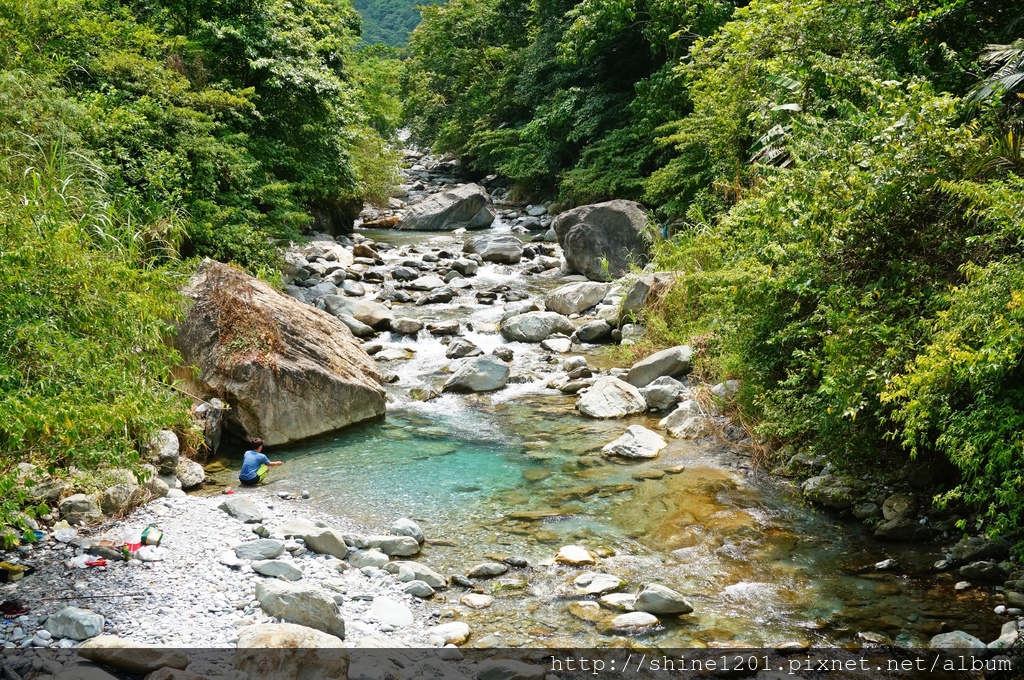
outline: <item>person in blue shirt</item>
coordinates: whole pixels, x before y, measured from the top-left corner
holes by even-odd
[[[239,480],[242,485],[251,486],[261,484],[265,479],[270,467],[282,465],[283,461],[271,461],[262,453],[263,443],[262,439],[257,438],[252,441],[252,449],[245,451],[242,468],[239,475]]]

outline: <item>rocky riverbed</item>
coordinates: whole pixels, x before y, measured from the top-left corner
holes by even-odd
[[[97,547],[47,541],[12,557],[38,566],[36,572],[0,589],[4,599],[21,599],[31,610],[0,627],[5,648],[61,650],[98,636],[171,647],[244,647],[257,633],[282,644],[299,639],[260,627],[290,622],[350,647],[465,645],[478,648],[654,644],[669,646],[871,644],[1004,647],[1017,638],[1016,592],[995,584],[1019,574],[1005,544],[979,542],[945,553],[936,545],[918,554],[902,540],[955,535],[906,492],[907,478],[873,490],[839,478],[813,460],[801,461],[805,497],[883,528],[898,543],[885,547],[801,506],[795,489],[754,472],[747,435],[720,412],[741,386],[733,381],[707,386],[688,378],[691,348],[678,346],[627,365],[606,349],[614,343],[629,344],[644,332],[636,317],[672,281],[672,273],[651,271],[619,278],[643,253],[603,262],[585,228],[591,218],[625,234],[614,246],[629,254],[642,228],[631,205],[610,205],[556,217],[557,205],[510,206],[496,177],[468,190],[456,185],[454,166],[411,154],[406,184],[391,210],[364,214],[368,225],[399,226],[398,231],[316,236],[286,252],[289,318],[314,320],[322,337],[340,322],[354,334],[329,353],[279,351],[276,376],[313,361],[341,361],[356,351],[359,373],[330,386],[331,399],[294,399],[294,409],[314,408],[302,418],[280,410],[260,413],[258,399],[240,398],[233,426],[258,431],[269,422],[286,423],[284,468],[274,468],[271,487],[219,493],[233,484],[238,461],[229,456],[204,469],[178,455],[172,433],[162,433],[149,452],[155,476],[143,486],[154,499],[121,523],[80,532],[85,542],[158,523],[166,535],[153,560],[110,561],[105,567],[71,568],[68,561]],[[46,487],[63,517],[89,522],[125,506],[140,486],[127,477],[92,499],[56,484]],[[305,441],[336,399],[347,399],[353,384],[370,419],[388,402],[389,417],[322,440]],[[221,404],[212,398],[198,407],[208,444],[220,439]],[[233,380],[206,375],[196,389],[234,390]],[[443,223],[456,231],[437,235],[417,231]],[[955,583],[965,567],[978,587]],[[202,494],[185,496],[177,487],[200,487]],[[262,288],[252,288],[254,299],[274,297]],[[303,339],[301,326],[284,340]],[[985,639],[953,630],[962,625]]]

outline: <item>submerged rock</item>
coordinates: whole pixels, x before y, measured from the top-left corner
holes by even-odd
[[[690,614],[694,609],[679,592],[659,584],[646,584],[637,595],[633,606],[636,611],[647,612],[653,614]]]
[[[562,547],[558,552],[555,558],[556,562],[567,564],[573,566],[583,566],[596,564],[596,560],[593,554],[581,546],[575,545],[568,545]]]

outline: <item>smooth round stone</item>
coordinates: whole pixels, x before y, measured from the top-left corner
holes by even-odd
[[[414,617],[412,612],[407,606],[387,597],[376,597],[372,602],[370,608],[370,612],[380,623],[398,627],[402,627],[412,625],[414,621]]]
[[[619,632],[633,632],[648,629],[658,625],[659,621],[657,617],[646,612],[631,612],[614,617],[610,622],[610,627],[612,631]]]
[[[403,586],[402,591],[407,594],[422,598],[427,598],[431,597],[436,593],[435,589],[425,582],[420,580],[413,580],[408,582]]]
[[[460,603],[472,609],[484,609],[491,606],[494,602],[494,598],[485,594],[473,593],[469,593],[460,598]]]
[[[442,640],[441,646],[448,644],[462,644],[469,638],[470,632],[470,627],[464,622],[457,621],[436,626],[431,628],[426,631],[428,638],[432,638],[436,637]]]
[[[558,562],[573,566],[592,565],[596,563],[594,555],[581,546],[575,545],[568,545],[561,548],[554,559]]]
[[[610,593],[600,597],[598,601],[601,604],[612,609],[630,612],[634,611],[636,596],[628,593]]]
[[[506,573],[509,569],[507,565],[495,562],[489,562],[476,565],[467,570],[466,575],[470,578],[492,578]]]
[[[587,594],[598,595],[613,591],[625,585],[624,581],[618,577],[613,575],[603,573],[589,572],[579,576],[573,581],[576,588]]]

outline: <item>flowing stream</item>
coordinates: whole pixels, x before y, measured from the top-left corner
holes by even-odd
[[[628,583],[624,592],[635,592],[643,582],[660,582],[685,594],[696,610],[688,616],[662,617],[663,625],[640,640],[666,647],[721,646],[773,646],[788,642],[828,645],[865,641],[857,634],[870,632],[901,645],[920,646],[943,630],[962,629],[985,640],[999,636],[984,591],[954,592],[955,575],[931,573],[931,564],[941,556],[935,547],[879,544],[861,530],[806,505],[789,484],[752,470],[747,456],[732,445],[714,438],[696,442],[673,439],[657,460],[621,464],[599,458],[600,448],[635,422],[654,428],[660,416],[596,421],[574,411],[575,398],[548,388],[527,369],[545,359],[539,346],[514,343],[513,376],[523,376],[500,392],[472,395],[445,395],[426,402],[409,398],[411,388],[429,386],[439,390],[453,361],[445,358],[445,344],[424,330],[415,339],[383,333],[384,348],[412,349],[412,359],[381,363],[401,379],[388,387],[388,417],[272,454],[287,464],[273,471],[272,490],[307,490],[324,510],[352,518],[375,531],[384,531],[396,517],[409,516],[422,525],[429,540],[417,559],[445,574],[462,573],[474,564],[510,555],[525,556],[533,565],[478,584],[495,598],[494,606],[477,612],[457,605],[461,587],[437,593],[438,609],[456,608],[473,629],[474,639],[493,634],[504,646],[585,647],[625,644],[629,641],[569,612],[574,601],[583,599],[571,582],[583,569],[551,563],[560,546],[580,543],[602,557],[594,570],[617,575]],[[458,318],[465,336],[486,352],[505,342],[496,331],[503,310],[463,295],[449,305],[395,305],[400,316],[437,320]],[[552,277],[524,276],[508,267],[485,264],[473,282],[477,291],[504,284],[538,297],[563,282]],[[461,250],[460,242],[451,236],[397,232],[362,232],[375,241],[422,252],[432,249]],[[609,347],[584,353],[593,368],[614,366]],[[891,557],[902,565],[897,572],[859,572],[861,568]]]

